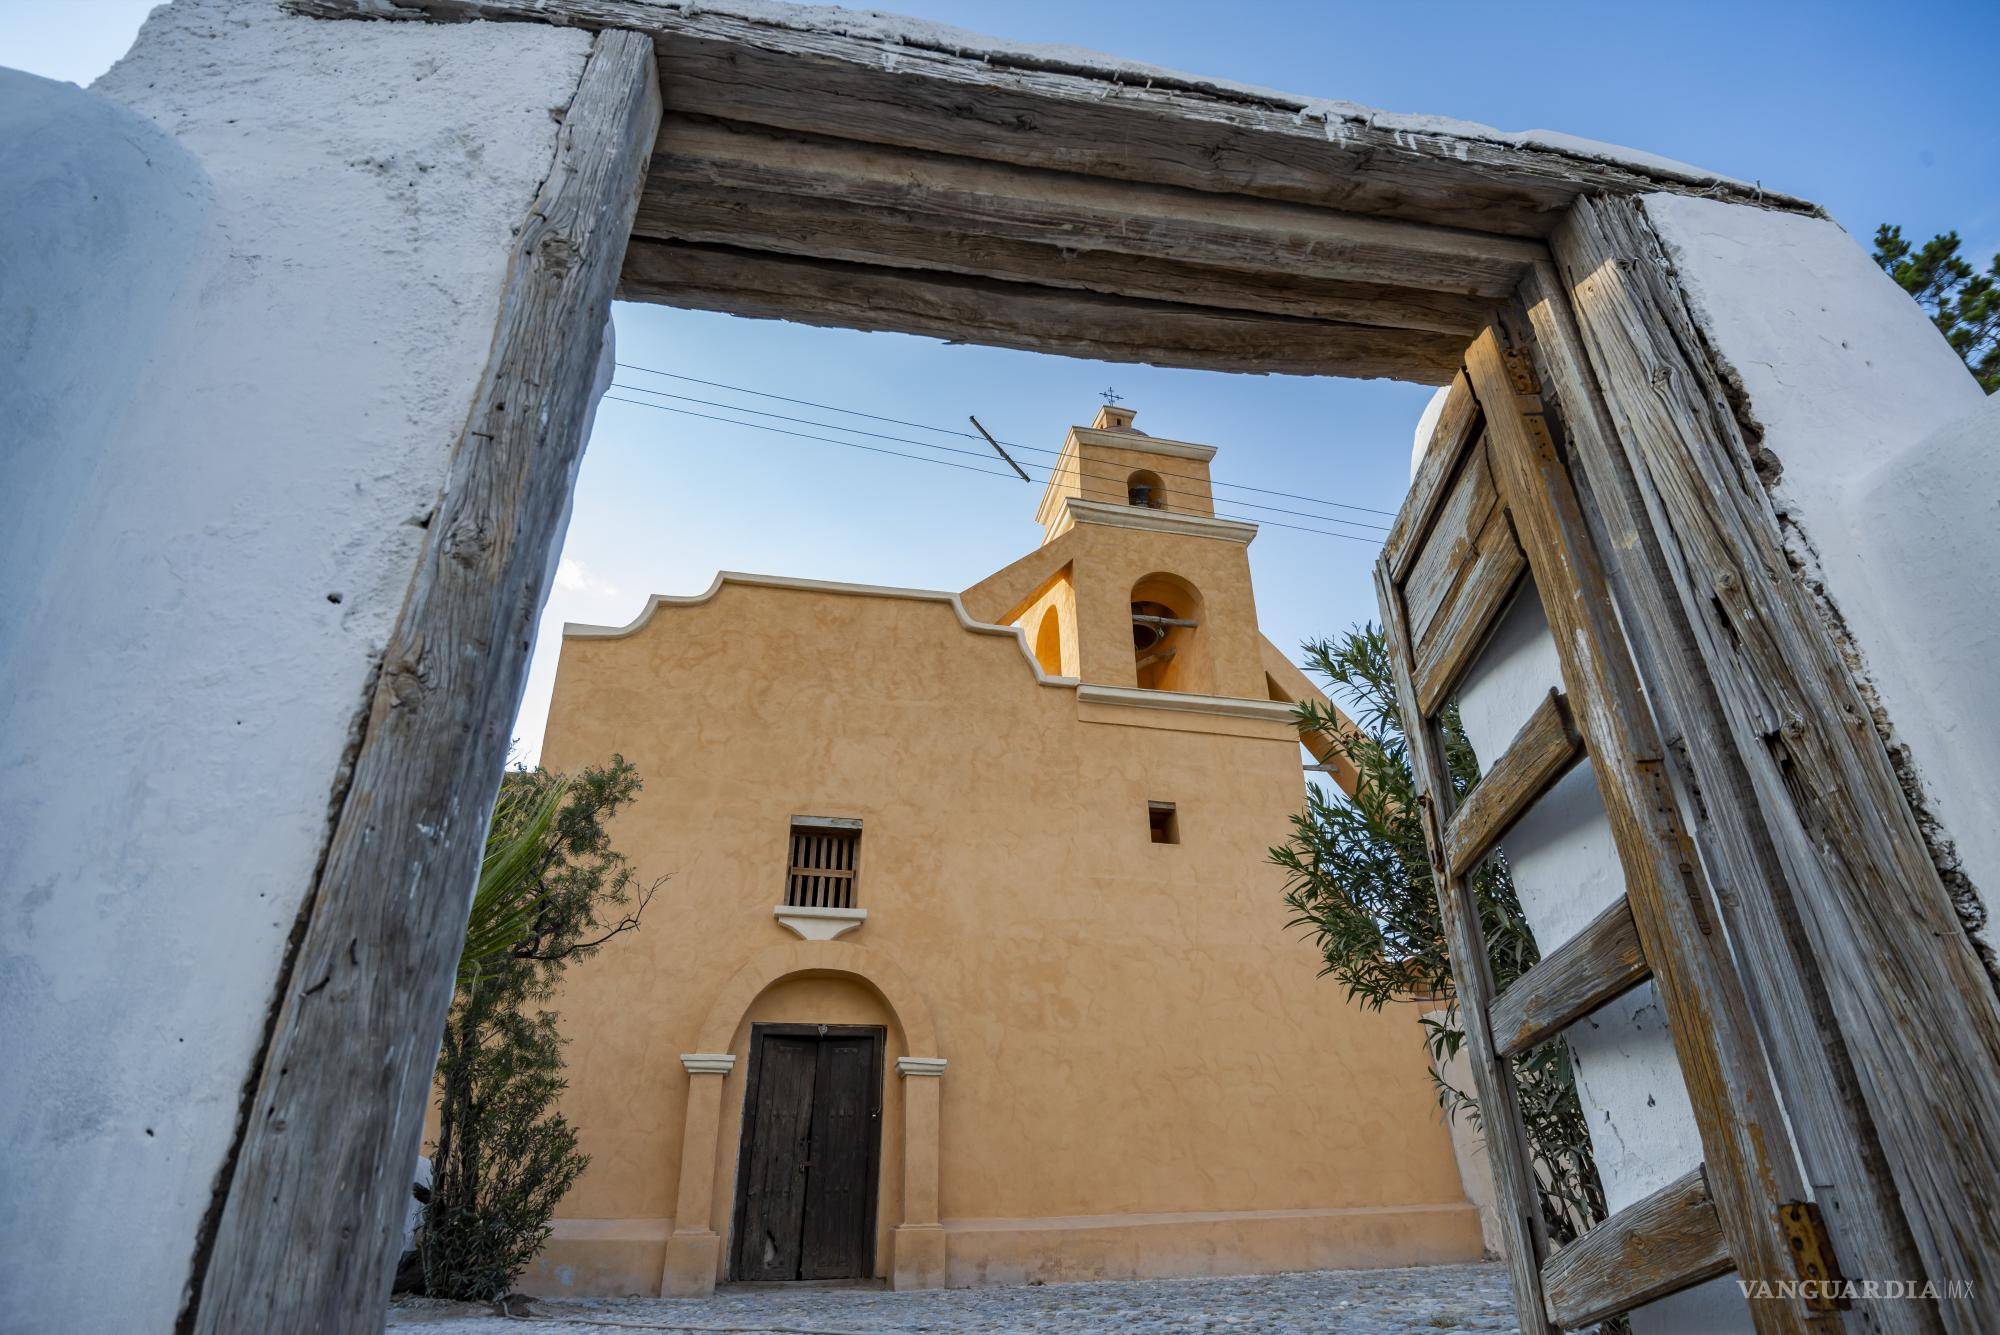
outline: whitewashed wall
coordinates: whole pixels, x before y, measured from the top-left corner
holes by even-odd
[[[1741,383],[1765,448],[1783,469],[1774,493],[1794,556],[1823,589],[1852,636],[1862,680],[1873,689],[1895,743],[1907,749],[1908,769],[1987,913],[2000,889],[2000,704],[1993,690],[2000,625],[2000,417],[1955,353],[1910,298],[1877,268],[1861,245],[1831,222],[1690,198],[1649,196],[1644,208],[1664,241],[1712,351]]]
[[[151,16],[132,53],[89,91],[10,73],[0,89],[0,495],[0,913],[0,1134],[9,1162],[0,1179],[0,1329],[158,1332],[171,1328],[290,933],[326,835],[333,784],[489,349],[513,231],[542,181],[589,45],[586,33],[549,27],[318,22],[282,14],[274,0],[181,0]]]

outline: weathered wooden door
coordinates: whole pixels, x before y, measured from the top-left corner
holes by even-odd
[[[876,1191],[880,1150],[883,1032],[878,1026],[754,1025],[739,1163],[733,1277],[745,1281],[860,1279],[872,1273]]]
[[[1525,342],[1492,325],[1475,340],[1449,392],[1436,434],[1376,570],[1474,1072],[1502,1203],[1501,1214],[1521,1328],[1529,1333],[1582,1327],[1732,1269],[1757,1281],[1826,1280],[1828,1248],[1799,1171],[1730,951],[1669,785],[1662,752],[1588,527],[1558,445],[1560,426],[1545,409]],[[1650,978],[1656,984],[1701,1136],[1704,1164],[1559,1249],[1551,1249],[1539,1210],[1517,1102],[1512,1059]],[[1536,799],[1587,756],[1613,833],[1626,895],[1570,942],[1543,942],[1543,960],[1496,997],[1471,875]],[[1456,796],[1436,724],[1514,597],[1539,597],[1556,645],[1563,685],[1539,704],[1502,755],[1486,756],[1478,784]],[[1751,1303],[1759,1331],[1796,1331],[1836,1318],[1831,1302],[1786,1296]]]

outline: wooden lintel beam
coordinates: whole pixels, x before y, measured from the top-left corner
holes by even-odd
[[[812,195],[784,196],[713,188],[647,195],[635,231],[647,238],[727,245],[794,256],[972,276],[1058,288],[1291,317],[1444,332],[1468,339],[1486,319],[1493,303],[1476,296],[1188,262],[1103,249],[1058,234],[1041,241],[1016,240],[975,232],[954,232],[927,219]]]
[[[1517,236],[1545,236],[1571,202],[1587,194],[1687,193],[1806,212],[1814,207],[1802,200],[1664,162],[1555,142],[1525,143],[1468,124],[1407,125],[1351,107],[1163,71],[1136,78],[1123,68],[950,31],[900,32],[873,16],[804,7],[745,17],[669,0],[290,0],[293,10],[317,16],[511,20],[647,31],[659,41],[662,84],[669,110],[1106,177],[1268,198]]]
[[[1455,335],[1290,318],[1004,282],[634,238],[627,255],[620,298],[812,324],[895,332],[1096,359],[1250,373],[1322,374],[1442,383],[1456,371],[1463,342]]]
[[[1704,1171],[1698,1167],[1640,1201],[1632,1203],[1554,1254],[1543,1267],[1542,1280],[1549,1318],[1560,1330],[1582,1329],[1732,1269],[1732,1262]]]
[[[1101,262],[1143,278],[1145,267],[1123,261],[1162,261],[1214,270],[1199,287],[1221,291],[1211,304],[1240,305],[1227,291],[1235,274],[1261,293],[1295,279],[1361,286],[1349,295],[1332,286],[1318,294],[1342,309],[1293,312],[1389,324],[1364,312],[1371,303],[1388,303],[1403,289],[1459,300],[1442,306],[1414,303],[1433,329],[1440,309],[1453,313],[1449,331],[1474,333],[1490,313],[1491,299],[1504,298],[1544,252],[1539,242],[1241,196],[1150,185],[670,115],[662,131],[636,227],[640,234],[981,273],[987,257],[1016,270],[993,276],[1074,285]]]
[[[1579,933],[1555,949],[1508,987],[1490,1007],[1490,1027],[1497,1052],[1503,1057],[1532,1048],[1642,982],[1649,973],[1628,903],[1622,896]]]

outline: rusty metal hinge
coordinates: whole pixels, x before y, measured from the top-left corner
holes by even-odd
[[[1793,1260],[1797,1276],[1801,1281],[1801,1300],[1809,1311],[1830,1312],[1849,1308],[1852,1302],[1844,1295],[1842,1278],[1819,1207],[1811,1202],[1787,1202],[1778,1207],[1778,1221]]]
[[[1430,793],[1425,791],[1417,797],[1430,860],[1434,874],[1439,882],[1440,893],[1446,876],[1446,866],[1443,853],[1443,837],[1436,806]]]

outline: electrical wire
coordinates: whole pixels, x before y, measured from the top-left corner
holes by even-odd
[[[687,382],[907,427],[975,440],[979,438],[970,433],[955,429],[896,418],[714,381],[630,363],[618,362],[617,367]],[[1393,519],[1398,512],[1238,483],[1214,481],[1210,485],[1281,497],[1322,506],[1351,510]],[[1010,448],[1058,456],[1061,451],[1003,440],[1002,444]],[[1188,481],[1203,481],[1188,475],[1161,474]],[[1329,519],[1333,516],[1314,516]],[[1234,502],[1247,505],[1251,502]]]
[[[993,457],[987,450],[972,450],[801,418],[614,381],[612,388],[763,417],[799,425],[805,425],[982,459]],[[1317,514],[1234,498],[1225,498],[1227,503],[1246,508],[1340,524],[1387,533],[1388,526],[1355,519]],[[1074,472],[1080,481],[1086,476],[1116,483],[1124,481],[1124,472],[1086,471],[1080,461],[1054,469],[1044,463],[1029,465],[1055,472]]]
[[[759,430],[794,438],[840,446],[912,461],[930,463],[994,477],[1012,482],[1019,481],[1013,474],[924,455],[909,454],[880,447],[799,432],[755,422],[748,422],[673,406],[606,394],[605,400]],[[1342,531],[1320,529],[1268,520],[1258,520],[1239,515],[1217,513],[1216,518],[1244,522],[1378,545],[1380,540]],[[1116,496],[1119,503],[1126,503],[1122,495],[1099,490],[1094,493],[1103,496]],[[1045,464],[1028,464],[1053,475],[1057,471]],[[1079,486],[1085,494],[1092,494],[1093,489]]]

